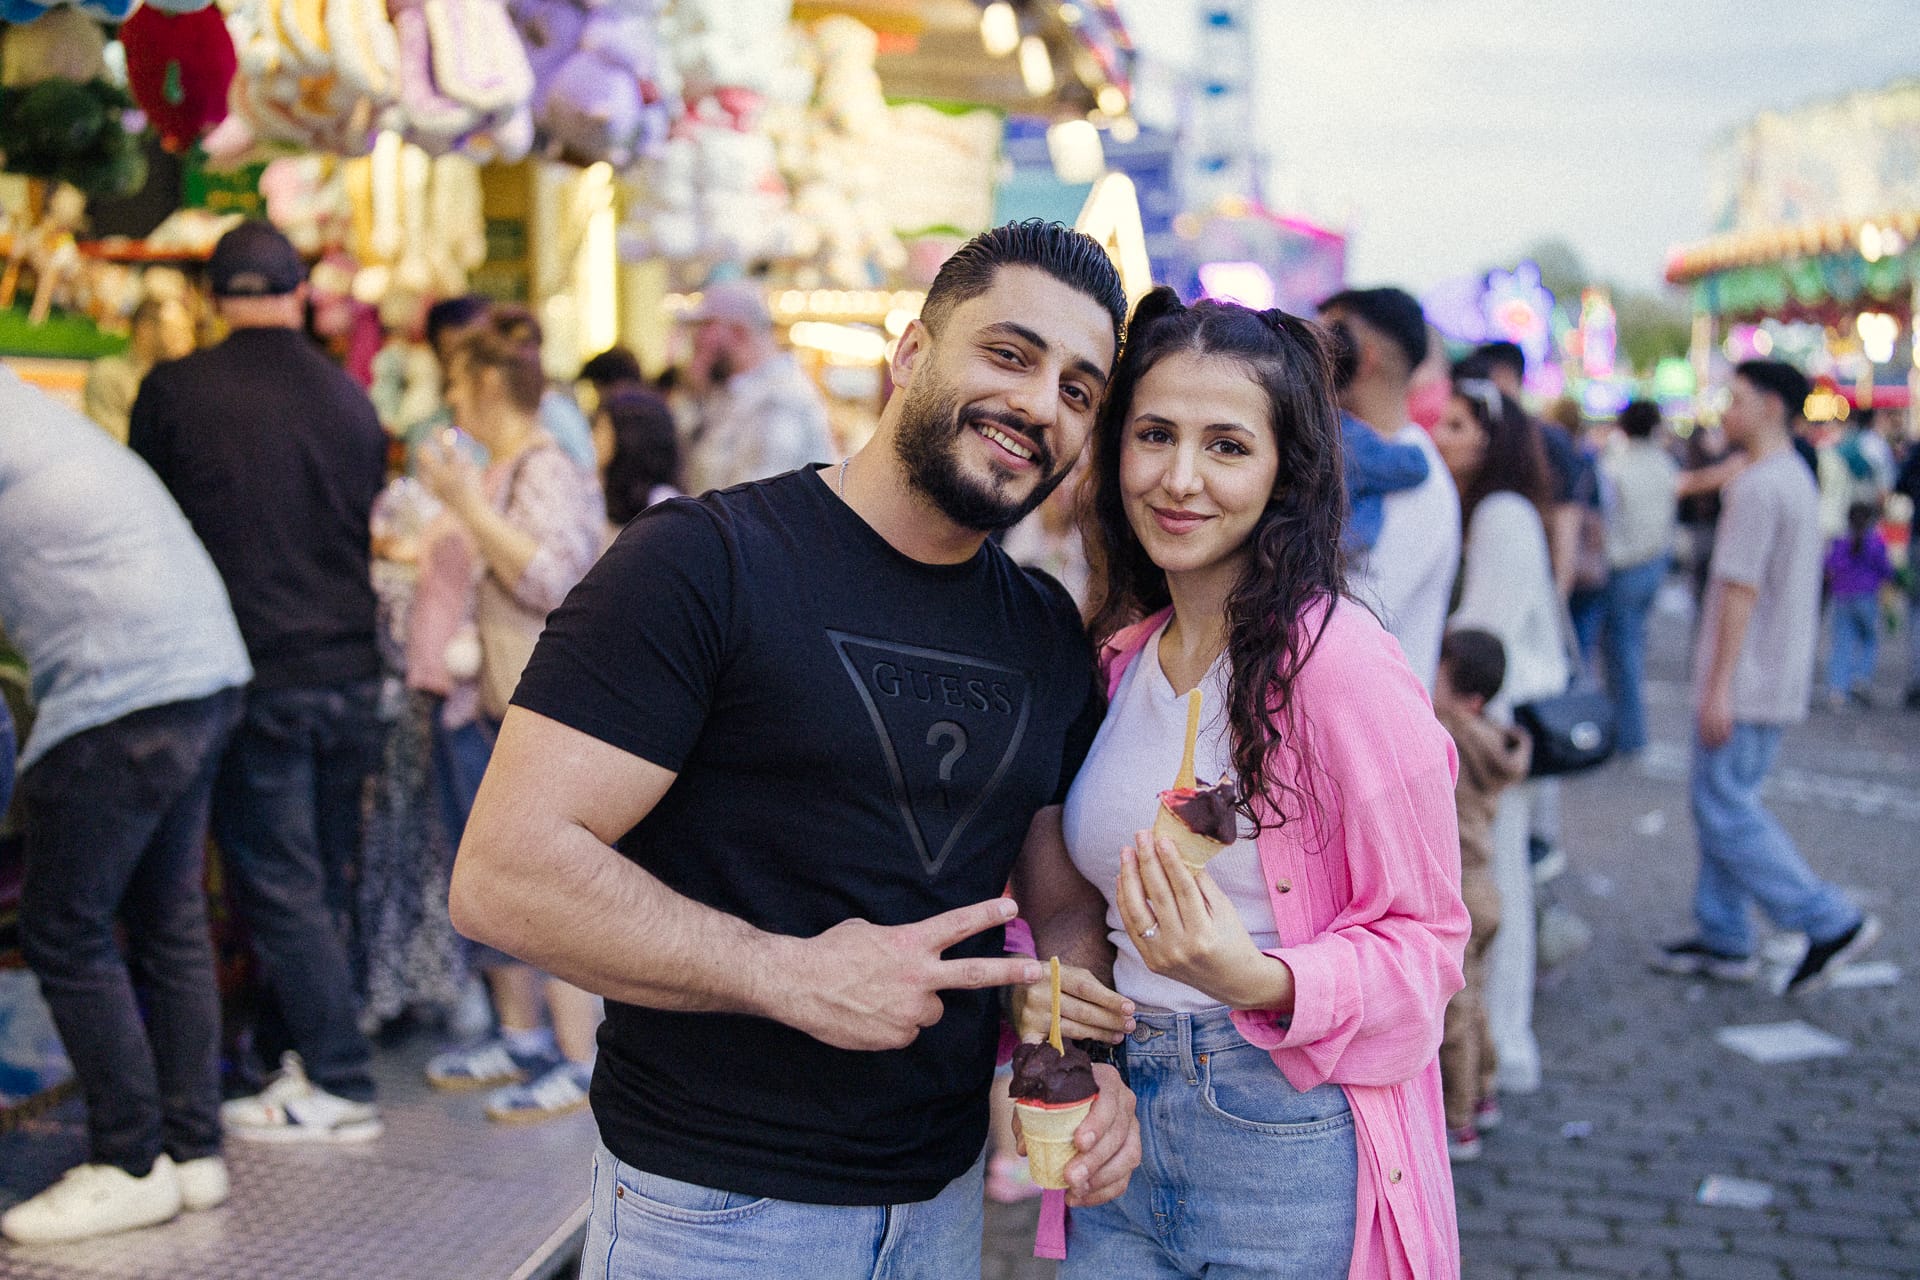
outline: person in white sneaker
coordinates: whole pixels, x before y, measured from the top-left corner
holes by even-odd
[[[210,1207],[227,1194],[219,1154],[219,1005],[206,911],[203,856],[215,770],[238,717],[251,668],[220,577],[185,518],[148,466],[88,421],[0,371],[0,617],[32,672],[37,713],[20,755],[19,808],[25,834],[20,939],[86,1101],[88,1162],[0,1217],[0,1232],[17,1241],[67,1241],[164,1221],[186,1207]],[[143,974],[142,999],[136,999],[132,972]]]
[[[280,1070],[261,1093],[224,1102],[220,1113],[222,1122],[234,1136],[253,1141],[357,1143],[379,1138],[384,1128],[377,1106],[371,1102],[357,1101],[334,1095],[308,1079],[298,1054],[289,1050],[282,1058]]]

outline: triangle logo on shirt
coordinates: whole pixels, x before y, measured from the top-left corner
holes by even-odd
[[[903,645],[828,629],[828,635],[861,698],[876,733],[902,821],[928,876],[937,876],[954,848],[1006,779],[1023,740],[1031,709],[1031,687],[1025,672],[967,655]]]

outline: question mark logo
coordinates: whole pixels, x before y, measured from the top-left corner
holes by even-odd
[[[944,720],[934,723],[929,730],[926,740],[927,746],[935,746],[944,741],[950,744],[939,765],[938,776],[941,785],[942,809],[952,810],[947,785],[951,783],[954,765],[965,755],[970,743],[966,731],[960,724]]]

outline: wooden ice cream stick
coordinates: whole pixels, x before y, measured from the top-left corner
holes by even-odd
[[[1051,1011],[1049,1042],[1057,1054],[1064,1054],[1064,1046],[1061,1031],[1061,1016],[1060,1012],[1061,992],[1060,964],[1058,956],[1050,957]]]
[[[1197,737],[1200,722],[1203,696],[1200,688],[1196,687],[1189,693],[1185,743],[1179,772],[1175,782],[1175,788],[1193,789],[1196,785],[1195,761]]]

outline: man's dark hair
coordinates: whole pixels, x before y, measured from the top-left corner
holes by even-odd
[[[621,384],[644,384],[644,377],[639,362],[632,352],[624,347],[615,346],[588,359],[580,370],[579,379],[593,384],[604,392],[607,388]]]
[[[1785,361],[1753,359],[1742,362],[1735,367],[1734,375],[1746,381],[1756,389],[1779,400],[1784,408],[1786,421],[1789,425],[1804,413],[1806,400],[1812,391],[1812,385],[1799,369]]]
[[[1497,636],[1479,628],[1461,627],[1448,630],[1442,640],[1440,662],[1447,671],[1451,685],[1457,693],[1490,701],[1498,694],[1505,678],[1507,662],[1503,644]]]
[[[1117,338],[1124,332],[1127,307],[1126,293],[1112,260],[1097,241],[1058,222],[1030,219],[998,226],[969,239],[943,264],[929,289],[921,313],[921,321],[936,334],[957,306],[990,290],[999,267],[1022,266],[1037,268],[1065,285],[1087,295],[1108,312]]]
[[[1429,337],[1424,313],[1418,301],[1403,289],[1389,287],[1343,290],[1320,303],[1321,314],[1336,308],[1350,313],[1389,339],[1404,354],[1409,373],[1428,357]]]
[[[1498,340],[1482,344],[1472,355],[1490,369],[1507,369],[1517,378],[1524,378],[1526,367],[1526,359],[1523,349],[1516,343],[1506,340]]]
[[[1622,409],[1618,417],[1618,423],[1621,429],[1629,438],[1639,440],[1649,438],[1661,423],[1661,411],[1655,402],[1635,399]]]
[[[477,295],[466,295],[442,300],[429,306],[425,320],[425,336],[429,345],[437,348],[440,337],[450,330],[465,328],[477,323],[487,312],[491,304],[488,299]]]

